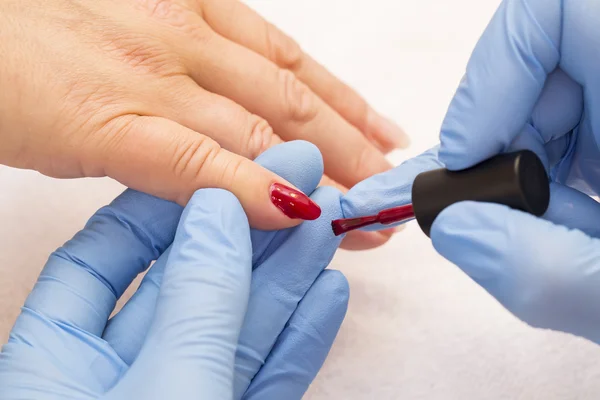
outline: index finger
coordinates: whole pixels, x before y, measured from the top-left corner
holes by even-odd
[[[451,103],[441,130],[440,160],[450,169],[457,170],[467,168],[509,148],[510,144],[519,134],[529,119],[549,73],[556,69],[560,58],[561,22],[561,1],[514,1],[508,0],[503,2],[479,41],[470,59],[466,73]]]

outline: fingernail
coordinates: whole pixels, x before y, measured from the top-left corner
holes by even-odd
[[[312,220],[319,218],[321,211],[320,207],[307,196],[303,193],[297,190],[278,183],[271,184],[270,193],[272,203],[284,213],[288,217],[293,219]]]
[[[375,140],[379,141],[382,147],[387,148],[398,148],[402,149],[407,148],[410,144],[410,138],[404,131],[404,130],[391,120],[382,116],[372,109],[370,109],[368,113],[367,121],[370,133]]]

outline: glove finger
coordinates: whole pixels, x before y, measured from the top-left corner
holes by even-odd
[[[341,217],[340,202],[341,193],[333,188],[323,187],[316,190],[312,197],[322,206],[322,218],[305,223],[289,232],[287,239],[282,243],[267,257],[260,260],[253,274],[251,293],[246,319],[240,337],[236,359],[235,398],[240,398],[247,389],[251,381],[264,363],[276,340],[296,308],[299,302],[322,271],[330,262],[342,239],[334,236],[330,226],[330,221]]]
[[[156,305],[155,313],[147,338],[138,357],[121,383],[117,386],[116,393],[135,393],[138,398],[227,398],[231,398],[235,352],[239,334],[244,319],[250,288],[252,250],[248,219],[238,199],[232,194],[223,190],[209,189],[196,192],[185,209],[167,262]],[[143,381],[151,384],[140,385]]]
[[[132,365],[139,353],[146,339],[149,328],[153,320],[157,301],[166,266],[172,247],[169,247],[159,258],[144,277],[137,290],[117,314],[110,319],[104,332],[103,338],[127,365]]]
[[[572,147],[572,131],[580,122],[583,112],[583,88],[560,69],[556,69],[547,78],[540,96],[536,103],[530,119],[521,131],[504,150],[513,151],[528,149],[534,151],[541,159],[553,179],[561,172],[561,168],[555,169],[557,165],[563,161]]]
[[[146,275],[137,291],[118,314],[111,319],[104,333],[104,339],[109,342],[125,362],[130,365],[138,355],[153,317],[157,297],[169,252],[161,256]],[[286,179],[305,193],[312,193],[317,186],[323,173],[323,163],[319,150],[313,145],[304,141],[293,141],[276,146],[266,151],[256,159],[257,163]],[[270,246],[271,242],[279,243],[285,239],[291,230],[277,231],[263,231],[252,229],[251,234],[253,249],[253,264],[259,258],[266,254],[278,246]]]
[[[282,333],[278,337],[277,341],[266,362],[252,382],[243,398],[247,400],[258,399],[301,399],[322,366],[328,354],[346,313],[349,299],[349,285],[343,274],[337,271],[325,270],[320,275],[301,301]]]
[[[408,160],[392,170],[376,175],[358,184],[342,197],[341,202],[342,213],[344,218],[351,218],[374,214],[384,209],[407,204],[411,202],[411,193],[413,181],[417,175],[423,172],[444,167],[438,158],[438,147],[434,147],[415,158]],[[376,230],[389,229],[395,225],[376,225],[365,228],[364,230]]]
[[[272,247],[258,242],[266,251],[265,261],[261,260],[261,264],[271,264],[265,268],[261,265],[254,271],[251,295],[246,321],[240,337],[240,344],[244,343],[246,347],[238,353],[236,363],[238,369],[243,369],[242,376],[236,379],[237,399],[241,396],[248,386],[249,382],[260,368],[273,345],[305,291],[309,288],[315,278],[329,263],[339,243],[339,239],[333,237],[328,223],[332,219],[339,218],[339,192],[331,188],[321,188],[315,194],[322,203],[323,217],[309,224],[319,224],[319,227],[308,227],[296,234],[300,227],[283,232],[273,238],[265,233],[261,238],[276,244]],[[146,275],[139,288],[130,300],[110,322],[103,337],[127,364],[132,364],[137,357],[145,341],[148,329],[153,319],[155,306],[169,254],[172,251],[170,247],[157,261]],[[299,259],[293,256],[301,251]],[[290,259],[285,259],[286,254],[290,255]]]
[[[596,342],[600,341],[600,315],[595,307],[600,301],[600,241],[589,237],[579,230],[574,230],[495,204],[464,202],[452,206],[442,212],[433,225],[431,235],[434,246],[442,255],[458,266],[504,305],[507,309],[532,326],[553,329],[580,335]]]
[[[548,143],[561,138],[566,134],[575,128],[582,118],[583,108],[583,88],[563,71],[562,69],[558,68],[550,74],[547,78],[539,98],[533,110],[530,120],[531,124],[541,137],[544,143]]]
[[[504,1],[501,5],[475,48],[468,65],[466,73],[450,106],[441,131],[440,159],[449,169],[458,170],[469,167],[507,149],[529,120],[549,74],[556,69],[560,56],[559,50],[562,31],[562,0],[542,1]]]
[[[176,225],[182,209],[175,204],[133,191],[127,190],[110,205],[98,211],[89,221],[84,229],[62,247],[51,255],[25,305],[26,309],[47,319],[88,332],[93,335],[101,335],[117,300],[136,276],[147,268],[151,261],[156,259],[172,241]]]
[[[550,187],[551,193],[549,207],[543,218],[556,224],[565,226],[571,229],[577,229],[582,231],[591,237],[600,238],[600,227],[598,223],[600,220],[600,204],[592,198],[572,188],[556,183],[551,183]]]
[[[310,194],[316,189],[323,175],[323,160],[319,149],[311,143],[304,141],[293,141],[277,146],[275,151],[269,150],[258,157],[255,161],[267,169],[275,173],[288,181],[305,193]],[[269,250],[271,242],[275,241],[279,242],[282,237],[284,240],[290,230],[268,231],[253,229],[251,235],[253,246],[253,266]]]

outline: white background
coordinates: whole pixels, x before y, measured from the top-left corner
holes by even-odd
[[[519,322],[454,267],[435,254],[429,243],[413,224],[382,249],[358,254],[340,252],[331,267],[344,271],[351,283],[351,301],[348,315],[326,365],[306,396],[310,399],[592,399],[600,392],[600,348],[581,340],[557,333],[536,331]],[[462,74],[470,52],[498,4],[498,0],[303,0],[248,0],[249,4],[298,40],[306,50],[358,90],[378,109],[401,123],[414,139],[410,151],[391,155],[396,163],[434,145],[448,103]],[[57,181],[29,172],[0,168],[0,339],[3,343],[25,297],[49,253],[75,233],[95,210],[108,202],[123,189],[111,180]]]

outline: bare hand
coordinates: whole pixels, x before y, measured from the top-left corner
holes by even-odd
[[[272,183],[290,184],[250,161],[267,148],[284,140],[306,139],[318,146],[324,157],[325,173],[345,188],[390,167],[383,153],[408,144],[404,132],[374,112],[362,98],[300,50],[297,44],[242,3],[236,0],[0,0],[0,163],[35,170],[59,178],[109,176],[130,187],[184,204],[197,188],[217,187],[229,190],[239,198],[254,228],[271,229],[293,226],[300,222],[283,215],[269,200]]]

